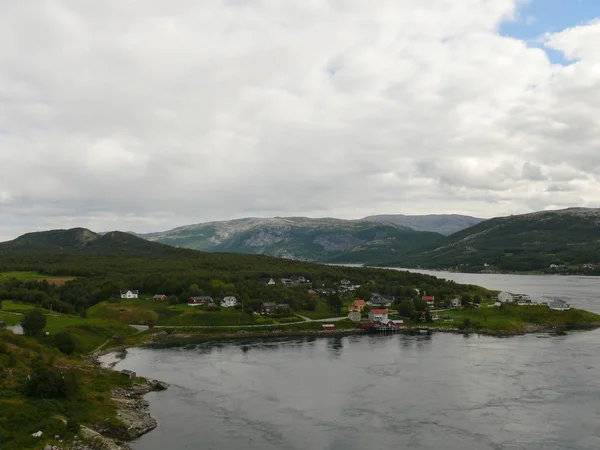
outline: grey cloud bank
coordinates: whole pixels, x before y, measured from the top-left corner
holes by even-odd
[[[516,0],[417,0],[276,2],[272,1],[120,1],[88,2],[60,0],[35,3],[0,0],[0,239],[12,238],[29,230],[83,226],[98,230],[156,231],[190,223],[248,216],[300,215],[356,218],[373,214],[457,213],[485,217],[573,206],[600,206],[600,122],[600,24],[598,20],[540,38],[546,48],[561,51],[572,61],[568,66],[552,64],[544,51],[498,33],[499,24],[517,15]]]

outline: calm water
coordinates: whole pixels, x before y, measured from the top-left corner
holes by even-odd
[[[174,349],[133,349],[115,368],[132,368],[142,375],[166,381],[173,386],[167,391],[149,394],[152,415],[158,419],[160,428],[136,441],[135,450],[172,449],[246,449],[250,450],[307,449],[355,450],[393,448],[426,449],[600,449],[600,334],[599,330],[556,337],[521,336],[505,339],[445,334],[426,336],[362,336],[219,342]],[[598,283],[596,278],[535,277],[447,274],[457,281],[533,294],[567,297],[578,307],[600,311],[600,303],[596,298]]]
[[[600,277],[580,276],[540,275],[513,275],[491,274],[469,274],[438,271],[416,270],[410,268],[410,272],[422,273],[454,281],[458,283],[479,285],[494,290],[505,290],[511,292],[530,295],[534,299],[544,300],[559,297],[569,301],[574,307],[600,313]]]

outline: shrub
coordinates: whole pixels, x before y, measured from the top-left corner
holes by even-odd
[[[62,331],[55,335],[53,340],[55,345],[62,353],[67,354],[72,354],[75,350],[75,342],[72,337],[70,333],[65,331]]]

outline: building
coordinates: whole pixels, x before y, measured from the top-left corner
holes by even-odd
[[[235,296],[225,296],[220,303],[220,306],[224,308],[233,307],[237,305],[237,300]]]
[[[19,324],[6,328],[11,331],[12,331],[13,334],[18,335],[24,335],[24,331],[23,327],[19,322]]]
[[[331,323],[326,323],[328,324],[322,324],[322,329],[325,331],[331,331],[335,330],[335,325]]]
[[[361,299],[356,299],[352,304],[349,309],[351,311],[358,311],[360,312],[365,308],[366,304],[365,300]]]
[[[168,297],[166,295],[162,294],[158,294],[153,296],[153,300],[158,301],[167,301],[168,299]]]
[[[462,304],[461,298],[458,296],[451,300],[451,303],[452,307],[460,307]]]
[[[277,307],[276,303],[272,302],[263,302],[261,306],[261,310],[262,314],[264,314],[268,315],[272,314],[276,311]]]
[[[435,296],[429,296],[423,295],[422,298],[423,301],[427,303],[428,306],[434,306]]]
[[[189,297],[188,300],[188,306],[198,306],[209,305],[214,303],[212,297],[208,296],[195,296],[193,297]]]
[[[369,319],[374,322],[388,322],[388,309],[386,308],[384,309],[372,309],[369,313]]]
[[[126,290],[124,291],[120,291],[120,297],[123,299],[127,299],[138,298],[138,294],[139,294],[138,290]]]
[[[136,372],[131,370],[126,369],[122,369],[120,373],[124,376],[125,376],[131,379],[136,379],[137,377],[137,376]]]
[[[514,301],[514,299],[513,294],[510,293],[506,291],[503,291],[499,293],[497,298],[500,303],[510,303]]]
[[[354,322],[360,322],[361,318],[361,312],[359,311],[353,310],[355,311],[349,311],[348,315],[348,319],[349,319]]]
[[[571,305],[562,300],[558,299],[554,299],[554,300],[548,303],[548,305],[549,309],[553,310],[562,311],[567,311],[571,309]]]
[[[260,281],[267,285],[275,285],[276,283],[276,281],[272,278],[261,278]]]

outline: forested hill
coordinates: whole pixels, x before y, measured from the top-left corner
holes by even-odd
[[[17,281],[0,275],[0,298],[36,303],[52,304],[56,307],[80,312],[101,301],[115,298],[121,289],[136,289],[145,295],[168,294],[172,301],[185,301],[191,293],[221,297],[228,295],[238,295],[251,305],[267,300],[287,302],[293,305],[310,300],[307,285],[291,287],[285,286],[267,286],[262,279],[271,278],[278,280],[295,276],[303,276],[311,280],[313,286],[336,288],[344,278],[363,287],[356,295],[368,295],[371,291],[397,298],[414,297],[416,288],[445,295],[468,292],[471,288],[424,275],[390,270],[321,265],[266,256],[222,253],[208,253],[186,249],[181,249],[147,241],[126,233],[108,233],[102,236],[85,229],[72,229],[28,234],[9,242],[0,244],[0,274],[12,271],[35,271],[48,275],[74,276],[78,278],[59,287],[50,286],[44,281]]]
[[[559,266],[565,265],[566,272],[571,267],[578,267],[577,271],[582,271],[586,265],[585,271],[596,271],[592,266],[600,263],[600,209],[578,208],[571,208],[563,210],[539,212],[491,219],[456,233],[433,245],[423,247],[410,252],[393,262],[404,267],[443,268],[457,267],[467,271],[491,270],[496,269],[506,271],[528,271],[549,269],[550,265]]]

